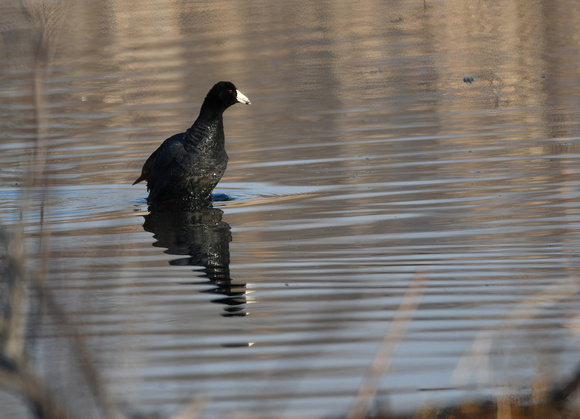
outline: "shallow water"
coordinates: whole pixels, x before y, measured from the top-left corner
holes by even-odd
[[[348,412],[366,378],[379,380],[373,406],[390,411],[412,411],[422,406],[515,392],[528,394],[533,379],[546,376],[558,383],[577,367],[580,298],[578,294],[580,110],[578,23],[580,8],[574,1],[531,2],[275,2],[269,1],[141,2],[24,2],[25,7],[0,6],[1,49],[0,130],[0,222],[14,231],[24,230],[30,271],[43,278],[55,301],[85,341],[112,403],[125,413],[169,417],[196,400],[204,402],[198,417],[327,417]],[[145,159],[163,139],[190,126],[209,87],[218,79],[232,80],[252,101],[252,106],[234,106],[225,115],[229,167],[216,192],[232,197],[198,213],[147,214],[145,186],[130,186]],[[86,417],[102,417],[80,376],[70,332],[49,312],[27,326],[27,344],[39,370],[74,411]],[[0,409],[19,409],[17,400]],[[372,364],[379,370],[378,379],[369,373]]]

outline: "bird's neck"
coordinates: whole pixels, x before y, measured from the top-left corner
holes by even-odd
[[[220,113],[216,113],[204,112],[203,109],[197,119],[191,127],[187,131],[196,148],[203,148],[207,150],[214,150],[219,152],[225,148],[225,143],[222,112]]]
[[[222,120],[224,112],[226,108],[215,102],[206,98],[203,103],[199,113],[198,120],[202,119],[206,121],[217,120],[217,119]]]

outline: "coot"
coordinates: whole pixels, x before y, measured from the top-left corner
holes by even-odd
[[[228,158],[225,148],[225,139],[223,125],[223,112],[229,107],[237,103],[250,104],[250,100],[238,90],[232,82],[220,81],[213,86],[205,98],[198,117],[192,126],[184,132],[173,136],[165,140],[151,155],[145,162],[140,176],[133,184],[146,180],[149,193],[148,203],[158,203],[192,201],[211,203],[212,192],[222,177],[226,169]]]

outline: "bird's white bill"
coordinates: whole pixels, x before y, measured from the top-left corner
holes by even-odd
[[[250,100],[243,94],[238,90],[236,90],[236,98],[239,103],[243,103],[248,105],[251,104]]]

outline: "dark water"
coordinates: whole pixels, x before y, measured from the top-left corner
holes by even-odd
[[[0,6],[0,221],[12,231],[23,231],[30,272],[42,278],[60,308],[84,340],[115,410],[169,418],[195,402],[202,418],[321,417],[348,413],[362,387],[371,382],[373,406],[395,412],[470,398],[530,392],[532,382],[564,380],[578,364],[580,305],[578,276],[580,241],[580,83],[580,5],[573,1],[362,2],[186,1],[33,1]],[[147,214],[145,186],[130,186],[146,157],[165,138],[190,126],[209,87],[217,80],[231,80],[253,101],[250,107],[234,106],[225,115],[229,167],[216,192],[232,197],[198,213]],[[26,328],[27,345],[39,371],[82,417],[103,417],[82,378],[69,332],[49,310]],[[2,395],[4,414],[20,411],[19,402]]]

